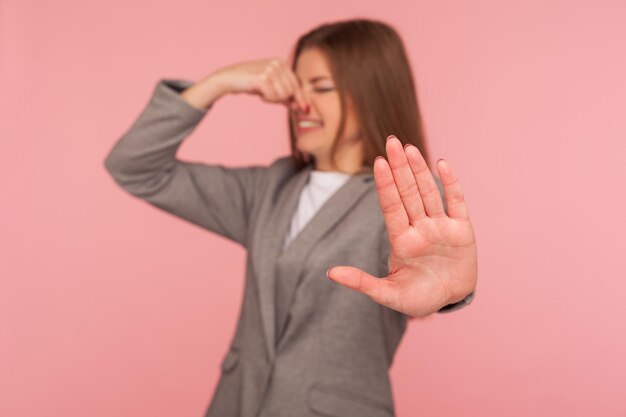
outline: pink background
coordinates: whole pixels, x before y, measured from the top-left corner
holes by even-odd
[[[622,1],[511,1],[299,2],[101,1],[2,1],[0,13],[1,88],[0,345],[0,415],[8,417],[65,416],[202,416],[216,385],[220,363],[233,333],[242,297],[245,251],[234,243],[157,210],[121,191],[106,172],[102,162],[113,144],[142,111],[160,77],[196,80],[216,69],[242,60],[287,55],[297,36],[322,22],[355,17],[379,18],[393,24],[403,36],[413,64],[433,158],[447,157],[462,180],[479,247],[479,283],[475,302],[464,310],[411,323],[391,369],[398,416],[626,416],[626,288],[624,266],[626,147],[626,3]],[[288,151],[285,109],[251,96],[229,96],[220,101],[180,150],[179,157],[229,165],[267,163]]]

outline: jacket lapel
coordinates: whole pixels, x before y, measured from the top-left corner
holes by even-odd
[[[300,194],[307,181],[312,167],[308,165],[300,171],[296,173],[280,192],[267,222],[259,234],[260,240],[256,240],[258,257],[257,262],[258,268],[257,272],[260,304],[263,326],[266,337],[266,345],[270,360],[274,358],[275,348],[279,337],[282,333],[295,291],[302,277],[304,261],[317,241],[337,223],[341,220],[374,183],[373,171],[367,169],[350,177],[319,209],[283,252],[282,247],[298,203]],[[284,278],[279,284],[277,280],[279,272]],[[279,304],[281,308],[277,312],[277,297],[280,297]]]
[[[265,338],[266,348],[270,361],[274,359],[275,339],[275,314],[274,301],[275,297],[274,288],[275,284],[276,258],[280,252],[283,240],[288,230],[291,216],[295,211],[300,193],[305,184],[312,166],[308,165],[293,175],[279,192],[272,206],[265,224],[261,226],[254,242],[256,255],[253,260],[256,266],[256,272],[261,317]]]

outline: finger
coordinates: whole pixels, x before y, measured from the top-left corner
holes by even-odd
[[[283,83],[278,73],[274,72],[271,77],[271,82],[273,87],[277,94],[276,99],[277,101],[281,101],[286,102],[289,95],[287,87]]]
[[[329,269],[327,275],[331,280],[353,290],[360,292],[368,296],[377,303],[384,305],[390,308],[398,308],[399,295],[392,282],[384,278],[377,278],[356,267],[344,266],[337,266]]]
[[[304,95],[301,88],[296,76],[290,68],[286,68],[286,74],[289,79],[292,86],[295,101],[296,101],[301,109],[306,112],[307,104],[306,99],[305,101]]]
[[[424,208],[428,216],[435,217],[445,215],[442,197],[438,187],[430,170],[426,162],[418,148],[410,143],[405,149],[408,160],[420,193]]]
[[[416,180],[408,161],[401,142],[397,137],[390,135],[386,143],[386,150],[394,180],[399,194],[411,224],[415,224],[420,219],[426,215]]]
[[[453,171],[449,163],[445,159],[440,159],[437,163],[437,167],[441,181],[443,185],[449,218],[469,219],[469,216],[460,182]]]
[[[262,97],[266,100],[271,102],[275,101],[278,94],[275,90],[272,83],[268,81],[263,81],[258,87],[259,91],[260,90]]]
[[[294,87],[291,80],[288,75],[284,67],[282,65],[277,71],[276,77],[279,79],[281,85],[284,89],[285,93],[284,100],[286,104],[290,106],[293,102],[294,94]]]
[[[261,94],[262,98],[268,101],[274,101],[278,95],[272,83],[270,78],[271,76],[267,70],[259,76],[259,80],[257,84],[256,88]]]
[[[409,219],[395,184],[391,169],[387,161],[383,157],[379,157],[374,162],[374,173],[379,202],[383,215],[389,238],[392,245],[396,237],[404,233],[409,226]]]
[[[270,99],[273,101],[285,101],[288,94],[280,79],[280,70],[279,72],[280,63],[279,59],[272,59],[269,63],[265,70],[267,74],[267,79],[273,90],[276,94]]]

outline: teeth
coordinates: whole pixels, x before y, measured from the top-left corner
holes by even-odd
[[[309,121],[299,121],[298,124],[299,127],[317,127],[321,126],[321,122]]]

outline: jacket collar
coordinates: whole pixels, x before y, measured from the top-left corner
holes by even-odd
[[[310,164],[293,174],[278,193],[267,222],[259,230],[254,240],[256,254],[253,261],[256,266],[256,272],[262,321],[266,345],[270,361],[273,360],[278,339],[282,333],[288,311],[281,312],[280,317],[276,317],[276,289],[279,261],[288,266],[289,279],[281,283],[281,301],[281,305],[290,306],[298,283],[302,279],[304,261],[315,244],[337,223],[344,217],[357,202],[374,184],[374,176],[371,168],[366,168],[360,172],[351,176],[321,207],[287,247],[282,251],[283,243],[286,237],[302,191],[312,170],[312,165]],[[315,279],[327,279],[322,276]]]

